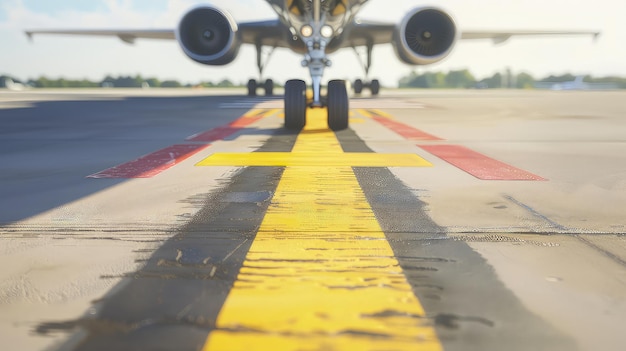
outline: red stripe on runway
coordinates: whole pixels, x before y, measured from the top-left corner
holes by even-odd
[[[199,142],[210,142],[224,139],[246,127],[251,124],[263,118],[264,114],[260,114],[256,116],[242,117],[232,122],[227,125],[215,128],[208,131],[191,136],[187,139],[188,141]]]
[[[449,145],[422,145],[421,148],[460,169],[482,180],[516,180],[539,181],[545,181],[546,179],[520,169],[511,166],[461,146]]]
[[[417,129],[402,123],[386,118],[378,116],[371,117],[376,121],[381,124],[405,138],[412,140],[432,141],[445,140]]]
[[[137,159],[88,176],[88,178],[148,178],[153,177],[181,162],[211,145],[173,145]]]

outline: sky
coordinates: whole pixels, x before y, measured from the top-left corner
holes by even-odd
[[[175,28],[183,14],[196,4],[211,4],[227,11],[239,22],[275,18],[275,14],[264,0],[218,0],[208,1],[184,0],[0,0],[0,74],[7,74],[23,80],[39,77],[100,80],[106,75],[136,75],[177,80],[187,83],[228,79],[238,83],[258,76],[254,48],[243,45],[235,62],[225,66],[204,66],[188,59],[175,41],[140,40],[133,46],[114,38],[36,36],[31,43],[22,31],[26,29],[126,29]],[[398,23],[409,10],[415,7],[434,5],[444,9],[454,17],[460,30],[590,30],[603,32],[596,42],[589,37],[531,38],[514,38],[503,44],[495,45],[489,41],[460,41],[448,58],[438,64],[416,67],[404,64],[397,59],[390,45],[377,46],[374,50],[371,78],[379,78],[385,86],[395,86],[400,78],[416,69],[420,72],[468,69],[479,79],[510,68],[514,73],[527,72],[536,77],[561,74],[626,75],[626,1],[610,0],[434,0],[430,1],[400,0],[370,0],[358,15],[364,19]],[[308,79],[308,71],[300,65],[302,58],[286,49],[278,49],[267,66],[265,76],[282,82],[292,78]],[[326,71],[326,79],[350,79],[363,78],[364,74],[352,50],[344,50],[330,56],[333,66]]]

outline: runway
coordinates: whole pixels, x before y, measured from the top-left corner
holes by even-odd
[[[626,117],[625,92],[523,91],[446,91],[388,90],[379,98],[352,97],[350,129],[334,133],[327,129],[324,110],[308,109],[306,128],[297,134],[283,130],[282,98],[248,98],[236,90],[179,90],[0,91],[0,266],[0,339],[7,349],[48,350],[621,350],[626,340]]]

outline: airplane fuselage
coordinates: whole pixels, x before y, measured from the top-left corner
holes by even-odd
[[[325,53],[331,53],[341,48],[345,33],[349,32],[352,27],[356,15],[367,0],[266,0],[277,14],[281,22],[288,30],[290,36],[289,45],[292,51],[302,54],[307,54],[309,41],[325,41]]]

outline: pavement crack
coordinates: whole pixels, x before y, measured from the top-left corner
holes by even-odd
[[[587,246],[599,252],[610,259],[624,267],[626,267],[626,261],[609,251],[605,249],[604,249],[583,237],[579,235],[574,235],[577,239]]]
[[[525,210],[535,217],[545,222],[551,227],[557,230],[566,232],[570,229],[552,220],[538,211],[532,207],[516,199],[510,195],[504,194],[503,197],[507,200],[513,203],[521,208]]]

